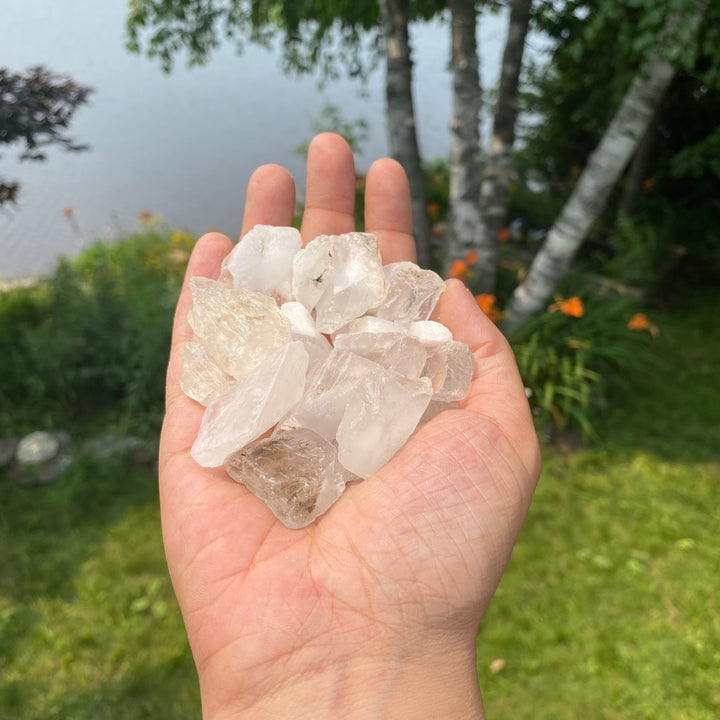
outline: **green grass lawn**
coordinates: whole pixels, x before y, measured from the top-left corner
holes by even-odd
[[[478,639],[478,668],[489,718],[515,720],[526,718],[674,718],[700,720],[720,717],[720,555],[718,511],[720,496],[720,318],[714,293],[654,319],[661,332],[655,347],[663,363],[640,379],[632,391],[614,399],[609,415],[598,428],[599,442],[568,456],[547,448],[542,482],[507,574],[484,621]],[[160,538],[156,482],[153,469],[133,466],[121,458],[107,463],[81,458],[53,485],[29,490],[0,474],[0,720],[198,718],[200,713],[196,679],[184,631],[166,572]]]

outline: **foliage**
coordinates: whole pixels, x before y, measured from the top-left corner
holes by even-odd
[[[131,0],[127,19],[127,47],[134,52],[146,51],[150,57],[158,58],[166,71],[171,69],[176,55],[185,50],[190,65],[203,63],[224,38],[234,41],[239,52],[246,42],[269,44],[276,31],[282,36],[283,67],[286,72],[307,73],[317,71],[325,78],[336,78],[343,72],[350,76],[363,78],[376,66],[381,54],[377,3],[372,0],[334,0],[330,2],[298,2],[286,0]],[[412,19],[429,19],[445,6],[433,0],[411,0],[410,13]]]
[[[115,243],[99,243],[80,255],[75,261],[62,260],[51,277],[33,287],[0,294],[0,430],[17,432],[55,424],[72,408],[72,418],[82,419],[104,411],[113,413],[118,420],[132,416],[137,429],[157,429],[162,412],[165,368],[169,349],[171,320],[192,238],[183,233],[160,232],[156,228]]]
[[[582,300],[577,295],[564,299],[559,296],[546,313],[529,319],[511,339],[519,369],[527,390],[538,428],[542,434],[549,435],[558,430],[575,429],[590,439],[597,436],[596,427],[607,407],[609,394],[630,389],[634,377],[657,364],[652,352],[652,334],[658,330],[648,322],[646,327],[628,326],[636,309],[635,302],[627,298],[611,298],[591,297]]]
[[[68,78],[55,75],[43,67],[32,67],[24,74],[13,73],[4,68],[0,68],[0,145],[20,143],[26,147],[20,156],[21,160],[45,160],[43,149],[50,145],[59,145],[70,151],[85,150],[87,146],[78,144],[63,132],[67,128],[76,109],[87,101],[92,89],[78,85]],[[16,201],[19,187],[17,183],[0,180],[0,204]]]
[[[369,128],[368,121],[361,117],[350,120],[346,119],[340,107],[332,103],[326,103],[320,110],[318,115],[311,120],[311,130],[313,135],[326,132],[336,133],[344,138],[354,153],[360,153],[364,144],[368,140]],[[293,153],[306,157],[310,142],[304,141],[294,149]]]

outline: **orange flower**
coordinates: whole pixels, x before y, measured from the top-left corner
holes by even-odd
[[[631,330],[640,330],[649,329],[650,323],[646,315],[642,313],[635,313],[630,319],[626,327]]]
[[[548,312],[554,312],[559,311],[568,316],[578,318],[583,317],[584,313],[584,308],[581,298],[574,296],[566,300],[559,300],[548,307]]]
[[[580,297],[575,296],[561,303],[559,310],[567,316],[579,318],[584,315],[584,307]]]
[[[644,313],[636,313],[629,319],[627,326],[628,329],[637,331],[648,330],[653,337],[657,337],[659,330],[654,324],[652,324]]]
[[[497,238],[500,243],[506,242],[511,236],[511,232],[510,228],[506,227],[500,229],[497,234]]]
[[[151,211],[147,210],[141,210],[137,215],[138,220],[142,222],[146,222],[150,220],[151,219],[153,215]]]
[[[433,220],[439,217],[441,207],[439,202],[434,201],[427,204],[426,209],[428,214]]]
[[[465,258],[465,262],[469,265],[473,265],[478,261],[479,257],[478,252],[473,250],[468,253]]]
[[[460,278],[466,275],[468,270],[466,262],[463,260],[455,260],[453,263],[449,272],[449,276],[452,278]]]
[[[489,313],[496,301],[496,297],[492,294],[477,294],[475,298],[479,306],[483,312],[487,315]]]
[[[62,209],[62,215],[66,218],[71,218],[74,213],[74,208],[70,207],[66,207]]]

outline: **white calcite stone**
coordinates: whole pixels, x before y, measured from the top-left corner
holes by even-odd
[[[445,289],[445,283],[439,275],[431,270],[422,269],[413,262],[397,262],[386,265],[383,269],[388,285],[388,292],[385,301],[375,312],[378,318],[390,319],[395,322],[404,323],[428,320],[440,296]]]
[[[355,385],[353,392],[349,395],[346,408],[336,434],[339,461],[346,469],[362,478],[368,478],[388,462],[405,443],[414,431],[432,396],[432,385],[428,378],[406,378],[391,371],[382,371],[367,375]]]
[[[335,337],[335,350],[347,350],[407,377],[419,377],[424,370],[428,357],[428,353],[419,341],[402,333],[376,332],[353,333],[339,334]]]
[[[378,307],[385,299],[387,288],[376,236],[365,233],[349,233],[337,236],[320,235],[295,255],[292,288],[295,299],[302,303],[311,311],[315,310],[316,326],[321,333],[332,333],[350,321]]]
[[[191,455],[201,466],[212,467],[222,465],[227,457],[269,430],[300,401],[303,392],[308,361],[308,356],[302,342],[291,341],[262,362],[257,367],[235,383],[227,392],[216,399],[206,410],[195,442],[191,450]]]
[[[371,315],[367,315],[352,320],[333,333],[333,341],[339,334],[368,332],[377,333],[407,333],[406,327],[386,319],[382,319]]]
[[[283,302],[292,300],[292,279],[294,258],[301,246],[301,237],[299,231],[292,227],[278,227],[267,225],[255,225],[238,243],[222,263],[221,279],[231,278],[234,287],[260,292]]]
[[[273,299],[263,294],[242,289],[230,288],[217,281],[196,277],[189,280],[193,299],[193,307],[187,318],[194,332],[194,339],[203,346],[221,370],[237,379],[241,378],[277,349],[291,340],[290,322],[282,313]]]
[[[434,392],[433,400],[449,402],[462,400],[468,393],[474,370],[475,359],[473,354],[465,344],[457,341],[450,341],[433,349],[429,355],[423,374],[431,380]]]
[[[180,384],[184,393],[201,404],[207,406],[220,395],[227,391],[235,381],[233,377],[222,371],[215,361],[210,357],[203,345],[195,341],[186,344],[183,354],[183,373],[180,379]]]
[[[226,459],[225,466],[230,477],[243,484],[254,494],[266,503],[275,516],[289,528],[303,528],[326,511],[343,493],[347,482],[356,478],[337,462],[337,447],[310,430],[300,428],[251,443]]]

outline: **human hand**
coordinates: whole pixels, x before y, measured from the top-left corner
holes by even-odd
[[[204,718],[441,718],[483,717],[475,665],[475,639],[480,621],[499,582],[528,509],[540,469],[539,450],[522,383],[509,345],[459,281],[450,280],[433,315],[474,351],[477,365],[470,392],[458,410],[444,412],[419,429],[390,462],[369,479],[353,485],[325,515],[303,530],[288,530],[243,486],[229,479],[223,468],[203,469],[189,455],[205,409],[181,393],[182,349],[192,336],[186,317],[192,301],[186,280],[195,275],[218,277],[220,263],[233,245],[227,237],[212,232],[199,240],[192,255],[176,313],[167,382],[167,403],[160,450],[160,493],[163,535],[168,565],[198,671]],[[308,156],[306,204],[301,231],[304,244],[319,235],[353,231],[354,174],[351,150],[340,137],[323,133],[312,142]],[[377,234],[384,262],[415,259],[409,188],[400,165],[385,158],[371,165],[366,182],[366,230]],[[294,210],[294,184],[286,170],[273,164],[259,168],[249,182],[242,233],[257,224],[290,225]]]

